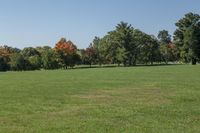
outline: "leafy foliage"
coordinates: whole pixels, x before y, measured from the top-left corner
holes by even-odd
[[[31,66],[29,61],[24,58],[23,55],[22,55],[19,53],[14,53],[16,54],[12,54],[10,57],[10,64],[11,70],[18,71],[26,70],[30,70],[31,69],[30,66]]]
[[[56,69],[60,68],[61,65],[61,61],[59,55],[55,50],[51,49],[46,49],[42,52],[41,57],[41,62],[42,68],[47,69]]]
[[[186,62],[191,62],[192,60],[192,64],[196,64],[197,60],[200,59],[200,16],[197,14],[191,13],[189,13],[185,15],[184,18],[180,19],[176,24],[177,28],[174,34],[174,39],[175,43],[180,49],[180,54],[182,59]]]
[[[0,47],[0,71],[15,70],[29,70],[52,69],[63,69],[72,68],[76,65],[86,64],[91,66],[92,65],[115,64],[127,66],[134,66],[138,64],[150,64],[157,63],[182,62],[195,64],[200,61],[200,15],[192,13],[188,13],[181,19],[175,24],[177,28],[174,34],[173,41],[171,36],[167,30],[163,30],[159,31],[157,38],[153,36],[134,28],[133,26],[125,22],[121,22],[111,31],[101,38],[99,37],[95,37],[88,47],[84,49],[78,49],[76,45],[72,41],[62,38],[56,43],[54,49],[48,46],[40,47],[32,48],[34,47],[28,47],[21,50],[19,49],[10,47],[5,45]]]
[[[68,42],[65,38],[61,38],[59,42],[56,44],[55,48],[56,52],[58,52],[62,60],[62,66],[65,68],[69,67],[67,66],[73,67],[79,59],[79,56],[77,54],[77,47],[69,40]]]

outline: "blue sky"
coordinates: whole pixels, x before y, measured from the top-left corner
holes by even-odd
[[[179,20],[185,13],[192,12],[200,14],[200,0],[0,0],[0,45],[4,44],[15,47],[21,48],[31,46],[49,45],[53,47],[56,42],[62,37],[72,40],[79,48],[86,48],[95,36],[104,36],[109,31],[113,30],[116,24],[122,21],[128,22],[135,28],[142,30],[147,33],[157,35],[158,31],[162,29],[170,30],[171,35],[176,28],[174,24],[177,20]]]

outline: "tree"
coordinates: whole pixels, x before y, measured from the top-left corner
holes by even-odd
[[[188,13],[181,19],[176,23],[177,28],[174,34],[174,39],[175,43],[180,50],[180,55],[185,62],[190,62],[191,60],[193,65],[195,65],[196,64],[198,59],[200,59],[200,16],[197,14],[192,13]]]
[[[2,46],[0,46],[0,54],[4,53],[5,54],[6,52],[6,55],[9,55],[13,53],[19,53],[22,51],[20,49],[11,47],[6,45]]]
[[[100,38],[95,36],[95,38],[94,38],[92,43],[89,45],[91,45],[90,48],[91,46],[94,50],[92,51],[95,52],[96,60],[95,58],[95,63],[101,65],[102,63],[102,57],[100,51],[100,46],[101,48],[100,43],[101,39]]]
[[[93,64],[95,64],[96,60],[97,55],[96,57],[96,52],[94,48],[93,48],[91,44],[85,51],[85,56],[86,62],[88,62],[91,68],[92,63]]]
[[[118,64],[119,66],[122,62],[123,64],[126,59],[127,61],[126,56],[126,49],[119,43],[116,32],[114,31],[110,32],[109,31],[108,35],[106,35],[103,39],[102,37],[102,41],[100,41],[101,46],[100,48],[100,52],[103,56],[102,55],[102,59],[104,59],[104,62],[108,62],[114,64]]]
[[[69,40],[68,42],[65,38],[61,38],[59,42],[56,44],[55,49],[60,55],[60,56],[62,60],[63,67],[66,68],[69,66],[72,67],[78,62],[78,58],[79,56],[77,54],[77,48],[75,44]]]
[[[133,33],[133,38],[135,46],[134,50],[135,52],[134,51],[135,57],[135,62],[142,63],[142,64],[146,62],[144,61],[146,57],[143,56],[145,56],[144,51],[145,50],[144,46],[145,46],[147,42],[145,38],[147,37],[147,34],[137,29],[135,29]]]
[[[21,54],[25,57],[29,57],[38,55],[39,57],[40,54],[35,48],[31,47],[26,47],[28,48],[24,48],[21,52]]]
[[[10,69],[9,63],[11,54],[15,53],[19,53],[21,51],[19,49],[10,47],[6,45],[2,46],[0,46],[0,71],[6,71]]]
[[[125,62],[124,60],[124,65],[128,65],[126,64],[128,63],[129,66],[136,65],[136,57],[137,59],[136,54],[137,54],[136,47],[135,42],[134,44],[134,39],[133,34],[134,30],[132,26],[127,23],[123,22],[122,22],[116,26],[115,35],[116,39],[120,45],[124,47],[126,51],[127,62]]]
[[[28,62],[29,61],[31,65],[31,69],[34,70],[39,70],[40,69],[42,64],[41,59],[42,58],[38,55],[34,55],[36,56],[31,56],[28,58]]]
[[[10,64],[11,70],[18,71],[26,70],[30,70],[30,62],[24,58],[21,54],[17,53],[15,53],[11,55],[10,58]]]
[[[174,44],[171,39],[171,36],[167,30],[163,30],[159,32],[158,35],[159,42],[160,48],[160,61],[165,62],[167,65],[169,61],[173,62],[178,60],[178,52],[177,48]]]
[[[60,68],[61,64],[60,65],[60,61],[61,63],[59,55],[55,50],[51,49],[47,49],[43,51],[41,55],[41,64],[42,68],[47,69],[56,69]]]
[[[112,42],[111,38],[109,34],[108,34],[106,35],[102,38],[101,39],[99,43],[100,43],[99,46],[99,55],[101,60],[99,61],[102,61],[98,64],[107,64],[112,62],[112,59],[110,58],[112,58],[110,54],[114,53],[109,51],[110,48],[109,48],[111,44],[111,40]]]
[[[6,58],[2,56],[0,56],[0,71],[5,71],[9,70],[9,67],[8,62]]]
[[[48,50],[51,50],[52,48],[48,46],[44,46],[42,47],[38,47],[34,48],[39,52],[39,55],[42,55],[42,53]]]
[[[159,60],[158,57],[160,51],[159,50],[159,44],[156,38],[153,36],[143,33],[142,39],[143,43],[139,44],[140,50],[139,54],[140,58],[140,63],[141,61],[146,64],[150,63],[152,66],[154,61],[155,62]]]
[[[179,57],[179,53],[177,48],[173,43],[169,43],[171,44],[165,45],[160,44],[160,53],[161,61],[166,63],[167,65],[169,61],[173,62],[178,61]]]
[[[166,45],[170,43],[171,43],[171,36],[167,30],[161,30],[163,31],[159,31],[158,36],[159,41],[163,44]]]
[[[20,52],[26,61],[27,60],[30,64],[30,66],[25,66],[29,68],[26,69],[33,70],[39,70],[41,67],[41,53],[36,49],[38,48],[28,47],[26,48],[25,48]]]

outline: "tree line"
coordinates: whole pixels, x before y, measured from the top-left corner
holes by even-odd
[[[7,46],[0,46],[0,71],[6,71],[10,70],[17,71],[28,70],[51,69],[63,69],[72,68],[76,65],[92,65],[115,64],[127,66],[134,66],[138,64],[147,64],[160,63],[179,62],[197,64],[200,60],[200,15],[192,13],[188,13],[175,24],[177,27],[172,40],[172,37],[167,30],[161,30],[156,37],[152,35],[147,34],[127,23],[123,22],[119,23],[113,31],[108,32],[103,38],[95,37],[92,43],[85,49],[78,49],[76,45],[72,41],[62,38],[56,43],[54,49],[48,46],[40,47],[32,48],[34,47],[29,47],[22,49],[15,48]]]

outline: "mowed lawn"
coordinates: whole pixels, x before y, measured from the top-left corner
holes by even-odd
[[[68,133],[131,133],[200,133],[200,65],[195,66],[187,65],[173,65],[171,66],[166,66],[118,68],[105,68],[83,69],[66,70],[44,71],[18,72],[12,72],[0,73],[0,133]]]

